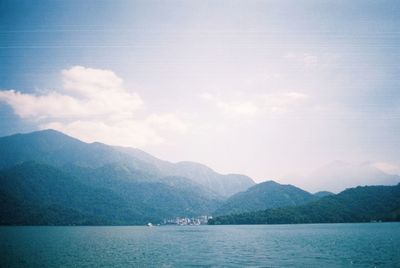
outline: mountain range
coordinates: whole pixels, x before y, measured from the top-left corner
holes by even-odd
[[[337,195],[324,191],[313,194],[291,185],[283,185],[273,181],[268,181],[257,184],[248,176],[236,174],[221,175],[205,165],[193,162],[183,162],[173,163],[159,159],[139,149],[113,146],[100,143],[87,143],[53,130],[46,130],[23,134],[18,134],[0,138],[0,225],[130,225],[145,224],[149,222],[159,223],[166,219],[207,215],[218,216],[209,223],[251,223],[314,222],[316,215],[322,216],[316,221],[362,221],[373,218],[396,219],[399,206],[397,197],[398,191],[388,191],[387,197],[383,194],[386,190],[369,190],[360,196],[360,188],[351,189]],[[369,207],[369,202],[376,205],[374,213],[362,210],[362,206]],[[361,200],[356,212],[351,212],[357,202]],[[332,219],[333,214],[342,215]],[[379,210],[383,203],[387,207]],[[378,211],[386,213],[384,218]],[[286,220],[279,217],[284,214]]]
[[[25,134],[19,134],[0,138],[0,180],[1,184],[0,197],[2,201],[0,224],[143,224],[149,222],[159,222],[166,218],[189,216],[209,215],[230,195],[246,189],[255,184],[250,177],[234,174],[222,175],[203,165],[191,162],[172,163],[158,159],[138,149],[115,147],[99,143],[86,143],[54,130],[46,130]]]

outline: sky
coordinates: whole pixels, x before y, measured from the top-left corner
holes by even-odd
[[[359,166],[372,166],[388,174],[400,174],[400,15],[400,3],[396,1],[200,1],[15,1],[1,0],[0,5],[0,136],[52,128],[88,142],[98,141],[109,144],[140,148],[160,158],[174,162],[185,160],[201,162],[222,173],[240,173],[248,175],[258,182],[271,179],[312,189],[325,183],[325,189],[337,189],[354,185],[351,177],[339,186],[319,178],[304,180],[300,178],[338,162]]]

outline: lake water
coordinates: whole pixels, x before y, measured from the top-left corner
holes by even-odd
[[[321,224],[299,225],[209,226],[113,227],[0,227],[0,267],[186,267],[190,266],[207,267],[363,267],[400,267],[400,223],[367,223],[363,224]]]

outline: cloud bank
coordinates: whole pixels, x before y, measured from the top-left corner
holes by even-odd
[[[201,98],[213,104],[221,111],[226,114],[233,116],[246,116],[267,115],[283,113],[293,110],[298,107],[305,104],[308,100],[309,96],[303,93],[297,92],[277,92],[273,93],[270,93],[246,96],[232,100],[227,100],[208,93],[201,94]]]
[[[164,136],[170,133],[177,134],[184,134],[187,126],[173,113],[154,114],[146,112],[144,102],[138,94],[124,88],[122,79],[110,70],[87,68],[80,66],[74,66],[69,69],[63,70],[62,75],[63,86],[61,90],[50,91],[44,94],[33,94],[22,93],[16,90],[0,90],[0,101],[4,102],[11,106],[16,114],[22,118],[37,121],[40,129],[52,128],[88,141],[98,141],[110,144],[141,147],[157,145],[166,141]]]

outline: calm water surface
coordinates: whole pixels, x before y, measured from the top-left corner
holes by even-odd
[[[190,266],[205,267],[362,267],[400,267],[400,223],[371,223],[369,224],[333,224],[287,225],[225,226],[172,226],[150,227],[0,227],[0,267],[186,267]]]

